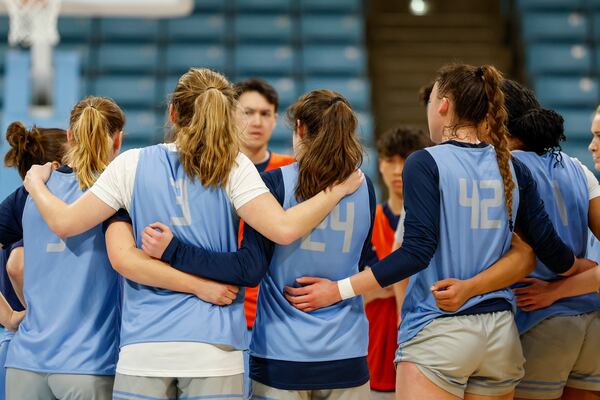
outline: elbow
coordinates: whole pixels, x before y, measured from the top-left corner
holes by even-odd
[[[253,268],[248,268],[243,281],[242,286],[251,287],[255,287],[259,285],[267,272],[270,265],[270,261],[265,258],[254,258],[246,265],[253,265]]]
[[[130,275],[130,271],[128,265],[125,261],[125,256],[118,253],[119,252],[112,251],[108,247],[108,254],[109,260],[113,269],[118,273],[127,279]]]
[[[18,282],[22,281],[24,272],[24,265],[21,259],[15,257],[12,255],[16,252],[13,251],[6,264],[6,270],[9,277],[13,282]]]
[[[254,287],[258,286],[261,282],[263,277],[266,272],[266,270],[261,270],[260,273],[256,273],[250,274],[247,278],[247,280],[244,286],[249,287]]]
[[[51,231],[59,237],[59,238],[64,239],[69,238],[67,237],[72,236],[69,231],[61,228],[52,228],[51,226]]]
[[[301,233],[296,232],[295,230],[290,228],[286,226],[280,226],[280,227],[270,239],[277,244],[285,246],[285,245],[289,245],[301,237]]]
[[[524,276],[527,276],[534,272],[536,268],[537,264],[537,260],[534,252],[531,250],[525,257],[523,262],[524,268]]]
[[[525,243],[519,248],[522,253],[523,259],[521,264],[523,269],[523,276],[527,276],[534,272],[536,268],[537,264],[537,260],[536,255],[532,247],[531,247]]]
[[[53,220],[47,222],[48,226],[52,232],[62,239],[65,239],[71,236],[74,236],[76,232],[68,225],[64,223],[60,223],[57,221]]]
[[[247,278],[242,286],[253,288],[259,285],[262,279],[252,276]]]

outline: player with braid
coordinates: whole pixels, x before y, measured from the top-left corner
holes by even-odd
[[[517,329],[513,320],[514,298],[509,286],[532,270],[534,263],[533,255],[513,233],[514,225],[519,226],[539,257],[557,274],[570,274],[579,269],[581,264],[558,236],[544,209],[530,172],[524,165],[512,159],[508,148],[504,97],[500,87],[502,75],[492,66],[449,65],[439,70],[426,107],[431,139],[440,145],[415,152],[408,158],[403,173],[405,217],[403,246],[370,269],[336,283],[322,278],[311,285],[300,288],[287,287],[288,299],[300,309],[317,309],[411,277],[403,307],[398,341],[396,390],[398,398],[475,399],[512,399],[515,387],[523,376],[523,357]],[[468,283],[461,287],[469,292],[468,300],[454,311],[442,311],[436,302],[436,293],[453,287],[431,287],[435,282],[454,277]]]

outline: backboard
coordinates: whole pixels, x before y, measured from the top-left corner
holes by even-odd
[[[192,12],[194,5],[193,0],[62,0],[61,4],[60,15],[69,16],[97,16],[150,17],[173,17],[186,15]],[[0,14],[7,14],[7,8],[4,1],[0,1]]]

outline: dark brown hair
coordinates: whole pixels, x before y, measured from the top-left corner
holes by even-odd
[[[347,100],[337,92],[329,90],[314,90],[303,95],[287,110],[287,117],[290,125],[295,127],[298,120],[305,128],[305,135],[299,144],[298,154],[299,174],[296,195],[297,199],[308,199],[336,182],[344,180],[353,173],[362,162],[363,150],[356,132],[357,126],[357,118]]]
[[[449,128],[454,132],[460,127],[471,126],[479,127],[486,123],[487,127],[486,138],[494,146],[498,165],[504,184],[506,206],[509,219],[509,227],[513,227],[512,216],[513,190],[515,186],[510,167],[511,154],[508,147],[507,112],[505,106],[504,95],[500,87],[503,78],[501,74],[495,67],[488,65],[477,67],[460,64],[454,64],[443,67],[439,72],[436,81],[438,85],[438,95],[442,97],[447,96],[452,98],[454,105],[454,115],[456,119]]]
[[[66,131],[62,129],[54,128],[41,128],[34,126],[31,130],[27,130],[23,123],[17,121],[11,123],[7,129],[6,134],[6,140],[11,148],[6,154],[4,160],[5,167],[16,167],[23,180],[28,170],[35,164],[42,164],[55,161],[61,162],[65,153],[67,140]]]
[[[86,189],[92,186],[99,175],[109,165],[112,147],[112,139],[115,134],[122,131],[125,123],[125,116],[119,106],[110,98],[95,96],[88,96],[77,103],[72,109],[70,117],[70,130],[73,137],[73,142],[65,157],[65,162],[71,166],[77,176],[81,189]]]
[[[419,90],[419,99],[421,103],[422,104],[426,107],[429,102],[429,101],[433,87],[435,82],[431,82],[426,85],[422,86]]]
[[[174,136],[177,144],[179,156],[183,167],[190,179],[198,178],[203,186],[225,186],[227,182],[239,151],[239,132],[236,115],[237,109],[237,102],[234,89],[223,75],[205,68],[192,68],[180,78],[171,97],[171,103],[174,109],[176,116]]]
[[[383,158],[392,157],[397,155],[405,159],[413,152],[433,145],[429,137],[421,130],[414,129],[409,127],[397,127],[384,132],[378,139],[376,143],[376,149],[379,158]]]
[[[236,98],[239,98],[243,93],[250,92],[257,92],[265,98],[269,104],[273,105],[276,113],[278,111],[279,101],[278,95],[274,87],[262,79],[252,78],[237,83],[233,86],[236,92]]]

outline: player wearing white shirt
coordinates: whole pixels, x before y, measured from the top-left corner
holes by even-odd
[[[302,236],[318,225],[343,196],[356,190],[363,181],[362,173],[356,172],[343,183],[321,193],[296,207],[284,211],[265,187],[252,163],[238,152],[237,104],[233,88],[223,76],[207,69],[192,69],[180,78],[171,99],[169,114],[175,129],[175,144],[161,145],[128,152],[116,159],[113,167],[106,170],[91,189],[77,201],[68,206],[52,195],[43,184],[49,172],[48,166],[31,169],[26,178],[26,187],[49,226],[54,232],[63,237],[76,234],[111,216],[122,206],[131,214],[137,247],[142,247],[141,229],[156,221],[172,224],[177,235],[192,244],[220,251],[235,251],[235,235],[231,215],[234,210],[249,224],[276,243],[287,244]],[[122,350],[114,392],[115,396],[171,397],[175,394],[182,397],[209,396],[220,399],[240,398],[242,391],[242,351],[247,347],[242,295],[237,295],[227,307],[214,307],[194,296],[149,286],[145,278],[135,282],[133,274],[143,275],[143,271],[133,271],[125,287],[121,342]],[[120,243],[107,242],[109,253],[118,252]],[[149,364],[147,358],[151,353],[158,362]],[[131,271],[127,266],[115,265],[115,269]],[[128,263],[121,257],[119,263]]]

